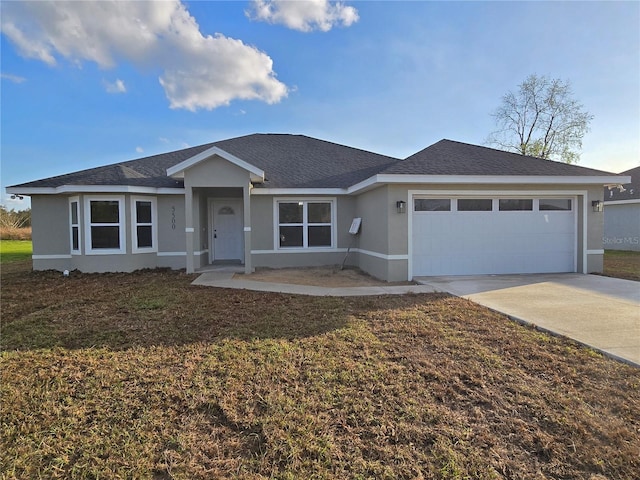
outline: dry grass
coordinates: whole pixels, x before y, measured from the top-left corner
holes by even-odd
[[[330,288],[348,287],[406,285],[411,282],[386,282],[373,277],[354,267],[346,267],[342,270],[340,265],[328,266],[300,268],[259,268],[253,273],[248,275],[240,274],[233,275],[235,279],[279,283],[305,285],[329,287]]]
[[[631,280],[640,281],[640,252],[627,251],[605,250],[603,275]]]
[[[633,479],[640,470],[640,371],[573,344],[512,323],[504,317],[465,300],[444,295],[418,295],[351,298],[309,297],[189,286],[192,276],[168,271],[89,275],[25,272],[26,264],[3,269],[0,462],[2,478],[108,478],[197,479],[398,478],[491,479],[589,478]]]
[[[0,226],[0,240],[20,240],[22,241],[31,240],[32,231],[31,227],[21,228],[10,227],[4,226]]]

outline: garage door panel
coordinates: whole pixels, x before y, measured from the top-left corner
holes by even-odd
[[[576,233],[575,211],[561,212],[537,211],[537,204],[532,211],[452,212],[413,212],[412,233],[413,250],[412,259],[414,275],[449,275],[519,273],[568,272],[575,271]]]

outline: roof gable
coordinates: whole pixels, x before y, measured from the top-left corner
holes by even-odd
[[[251,175],[251,180],[260,183],[264,180],[264,171],[252,165],[229,153],[216,146],[213,146],[167,169],[167,175],[176,178],[184,178],[184,171],[214,156],[218,156],[243,169],[248,171]]]

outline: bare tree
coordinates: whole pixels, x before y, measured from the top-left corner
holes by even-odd
[[[498,130],[489,135],[486,143],[501,149],[527,155],[548,159],[559,160],[568,163],[576,163],[579,159],[583,136],[589,131],[589,124],[593,116],[584,110],[584,106],[574,99],[570,82],[532,74],[519,86],[516,92],[511,91],[502,97],[502,103],[493,114]]]

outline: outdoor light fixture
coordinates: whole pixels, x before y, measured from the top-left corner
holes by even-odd
[[[600,200],[593,200],[592,203],[593,212],[602,212],[603,210],[603,202]]]
[[[406,211],[406,202],[401,200],[396,202],[397,213],[402,214],[404,214]]]

